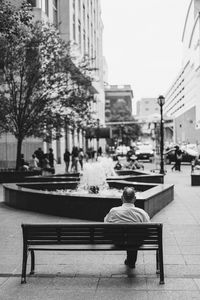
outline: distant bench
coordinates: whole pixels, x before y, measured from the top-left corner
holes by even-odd
[[[26,283],[26,272],[28,255],[29,251],[31,255],[31,268],[30,275],[34,274],[35,266],[35,251],[114,251],[139,250],[156,250],[156,273],[160,274],[160,284],[164,284],[163,250],[162,241],[162,224],[158,223],[121,224],[95,223],[56,223],[54,224],[22,224],[23,238],[23,255],[22,268],[21,283]]]

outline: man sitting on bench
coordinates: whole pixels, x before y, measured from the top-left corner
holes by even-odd
[[[137,223],[150,222],[150,219],[147,213],[142,209],[135,207],[134,203],[135,203],[136,199],[135,192],[134,188],[130,187],[125,187],[121,198],[122,202],[122,206],[117,207],[113,207],[107,215],[105,216],[104,221],[106,223]],[[135,251],[127,251],[127,257],[124,262],[127,266],[131,268],[135,268],[135,264],[137,259],[137,250],[133,250]],[[142,241],[142,236],[141,239]]]

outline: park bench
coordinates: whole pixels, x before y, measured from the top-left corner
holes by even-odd
[[[158,223],[136,223],[132,224],[128,223],[124,224],[92,223],[60,223],[50,224],[22,224],[23,238],[23,255],[22,268],[21,283],[26,283],[26,273],[28,254],[30,251],[31,259],[31,268],[30,275],[34,274],[35,266],[35,251],[109,251],[144,250],[152,250],[156,251],[156,273],[160,275],[160,284],[164,284],[163,250],[162,241],[162,224]]]

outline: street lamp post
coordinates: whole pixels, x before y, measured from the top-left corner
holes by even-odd
[[[165,173],[164,170],[164,158],[163,154],[164,150],[164,134],[163,125],[164,121],[163,120],[163,106],[165,102],[165,100],[164,96],[160,95],[157,100],[160,107],[160,174],[164,174]]]

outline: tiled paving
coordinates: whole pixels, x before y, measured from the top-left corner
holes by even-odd
[[[2,186],[0,189],[0,300],[59,299],[87,299],[110,299],[143,299],[161,300],[180,299],[200,299],[200,187],[191,187],[190,178],[190,166],[184,165],[180,173],[172,172],[170,166],[167,166],[168,171],[164,182],[175,184],[175,200],[153,217],[152,221],[164,223],[164,252],[165,274],[165,285],[159,285],[159,279],[155,273],[155,256],[153,252],[139,252],[136,270],[130,270],[123,264],[125,253],[90,252],[84,253],[36,253],[36,275],[28,277],[27,284],[21,285],[20,280],[22,253],[22,238],[20,226],[22,222],[57,222],[68,221],[69,219],[13,209],[6,206],[3,202]],[[145,164],[146,168],[151,167]]]

